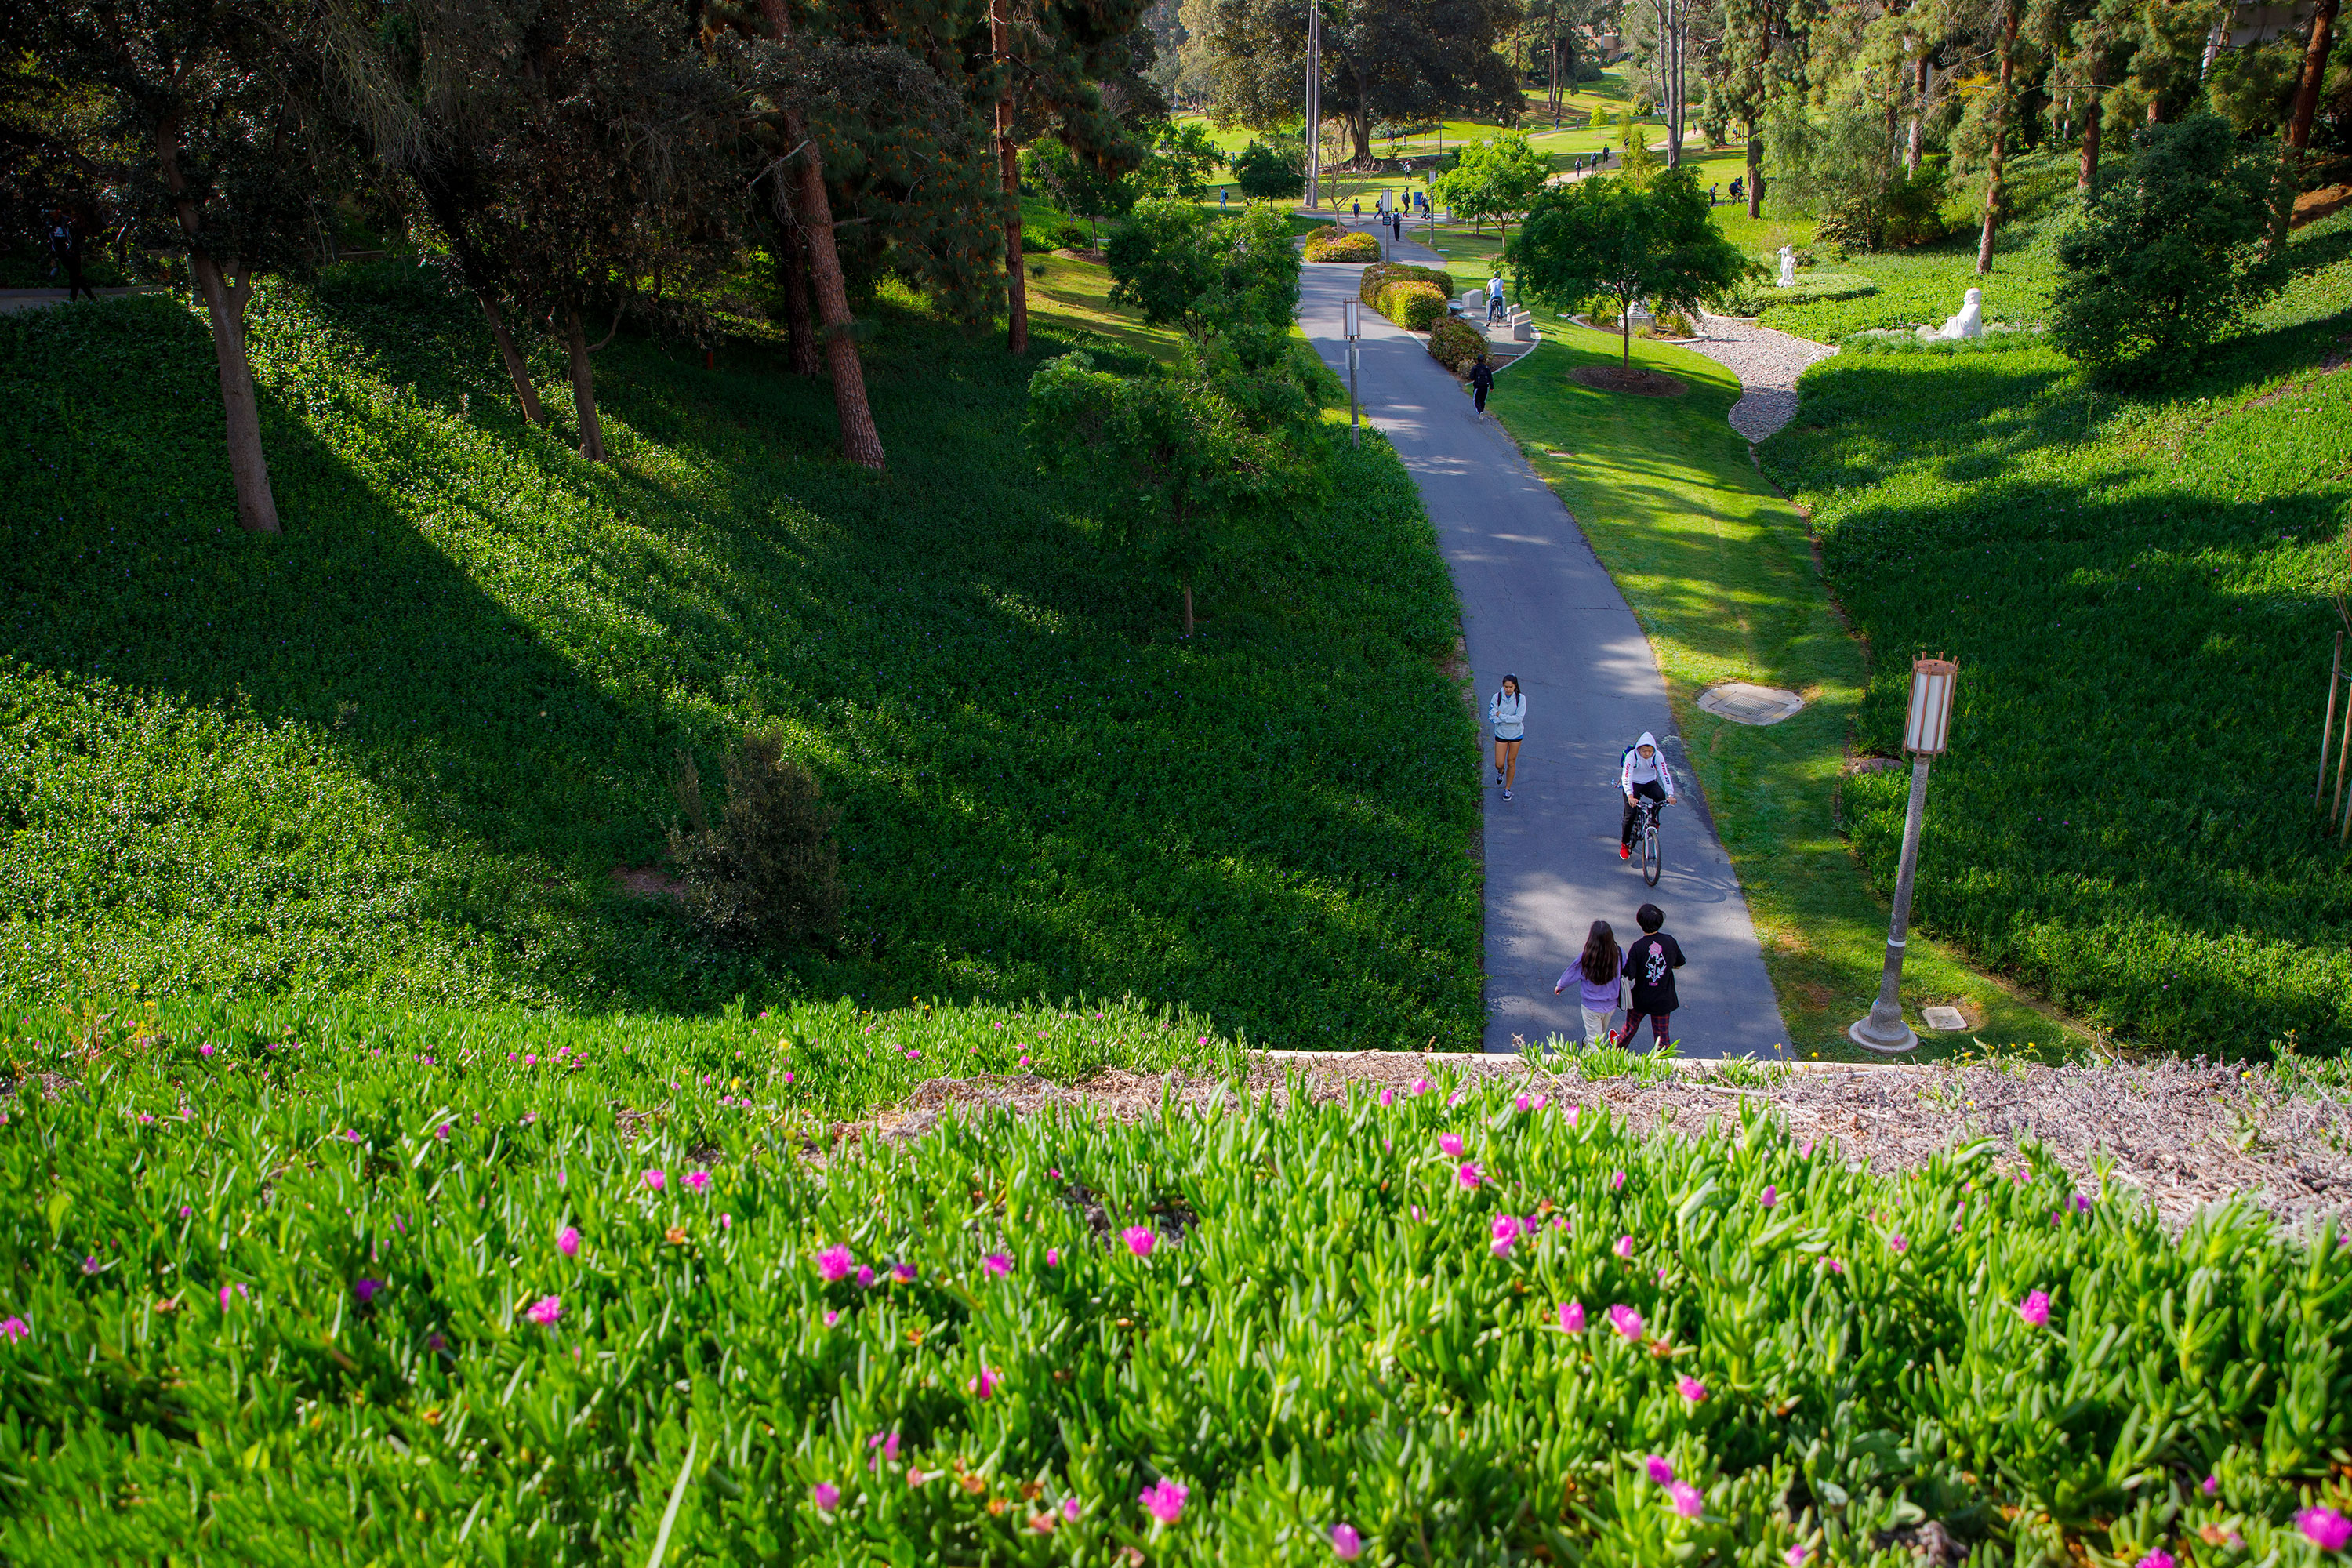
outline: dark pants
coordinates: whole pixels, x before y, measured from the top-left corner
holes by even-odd
[[[1656,781],[1635,784],[1633,792],[1634,795],[1663,804],[1665,798],[1662,784]],[[1621,844],[1630,848],[1637,814],[1635,805],[1629,804],[1623,808],[1621,833]]]
[[[1628,1048],[1633,1047],[1641,1026],[1645,1018],[1651,1026],[1654,1042],[1661,1047],[1670,1045],[1670,1015],[1664,1013],[1647,1015],[1629,1011],[1620,1043]]]
[[[1478,413],[1483,414],[1487,400],[1488,389],[1484,387],[1475,387],[1474,391],[1474,405]]]
[[[1490,297],[1487,313],[1487,322],[1491,324],[1500,320],[1505,312],[1505,303],[1499,297]]]

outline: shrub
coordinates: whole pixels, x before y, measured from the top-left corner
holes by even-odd
[[[1455,295],[1454,280],[1447,271],[1405,263],[1382,263],[1366,267],[1360,283],[1360,300],[1363,304],[1379,309],[1378,295],[1381,283],[1396,280],[1420,281],[1433,284],[1448,300]]]
[[[1234,181],[1245,196],[1256,199],[1276,199],[1302,195],[1305,182],[1298,154],[1253,140],[1232,161],[1230,166]]]
[[[717,827],[709,821],[698,771],[690,754],[681,751],[672,778],[673,792],[687,822],[668,830],[669,851],[684,887],[680,900],[699,923],[720,940],[740,946],[791,947],[835,929],[844,901],[837,849],[831,837],[838,814],[823,801],[821,788],[808,773],[785,757],[780,733],[749,735],[723,762],[729,800]]]
[[[2201,113],[2173,124],[2148,126],[2136,138],[2136,155],[2126,174],[2100,189],[2076,226],[2060,236],[2054,247],[2064,273],[2052,299],[2051,337],[2058,347],[2105,382],[2144,384],[2192,369],[2198,352],[2285,280],[2284,247],[2263,252],[2276,161],[2272,153],[2240,147],[2226,120]]]
[[[1429,339],[1430,353],[1449,370],[1459,373],[1478,357],[1487,345],[1482,332],[1457,318],[1449,317],[1433,324]]]
[[[1447,314],[1448,297],[1433,284],[1416,280],[1390,281],[1381,288],[1374,306],[1384,317],[1412,331],[1425,331]]]
[[[1773,305],[1850,300],[1870,296],[1877,287],[1869,276],[1856,273],[1819,272],[1801,275],[1789,288],[1780,288],[1769,279],[1746,280],[1719,294],[1709,303],[1720,314],[1754,317]]]
[[[1303,256],[1307,262],[1340,262],[1378,261],[1382,251],[1379,239],[1368,233],[1344,229],[1335,225],[1316,231],[1307,238]]]
[[[1682,311],[1669,310],[1656,314],[1647,334],[1653,337],[1688,339],[1697,335],[1691,318]]]

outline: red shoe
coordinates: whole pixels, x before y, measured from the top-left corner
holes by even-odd
[[[1621,860],[1630,860],[1630,847],[1621,844],[1620,852]]]

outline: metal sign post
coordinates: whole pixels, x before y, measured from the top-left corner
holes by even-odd
[[[1868,1016],[1849,1027],[1848,1037],[1869,1050],[1897,1055],[1916,1048],[1918,1037],[1902,1019],[1899,988],[1931,761],[1946,750],[1958,664],[1946,658],[1919,658],[1915,663],[1904,744],[1915,758],[1898,875],[1879,993]]]
[[[1350,405],[1350,447],[1360,448],[1358,380],[1359,360],[1360,300],[1349,300],[1343,302],[1344,317],[1344,333],[1348,342],[1348,356]]]

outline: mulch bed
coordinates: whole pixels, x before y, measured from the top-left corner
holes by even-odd
[[[1575,380],[1598,389],[1654,397],[1679,396],[1686,393],[1687,385],[1678,377],[1648,369],[1588,365],[1578,367],[1570,373]]]
[[[1952,1145],[1990,1138],[2006,1160],[2036,1141],[2088,1191],[2096,1191],[2103,1163],[2109,1184],[2146,1199],[2169,1228],[2179,1230],[2205,1205],[2242,1198],[2291,1226],[2352,1211],[2352,1096],[2308,1090],[2286,1094],[2271,1077],[2200,1060],[2064,1068],[2002,1065],[1809,1068],[1766,1088],[1727,1083],[1711,1064],[1696,1064],[1654,1085],[1628,1077],[1582,1079],[1572,1056],[1538,1062],[1508,1056],[1431,1058],[1405,1052],[1254,1057],[1245,1089],[1252,1098],[1337,1100],[1353,1084],[1404,1086],[1460,1076],[1537,1084],[1544,1092],[1611,1111],[1654,1134],[1703,1136],[1736,1127],[1744,1103],[1772,1111],[1798,1135],[1827,1142],[1847,1159],[1890,1173],[1916,1168]],[[1072,1086],[1027,1074],[926,1081],[898,1109],[856,1131],[886,1137],[918,1137],[944,1118],[992,1109],[1025,1114],[1056,1110],[1129,1121],[1234,1103],[1231,1086],[1214,1079],[1104,1069]]]

